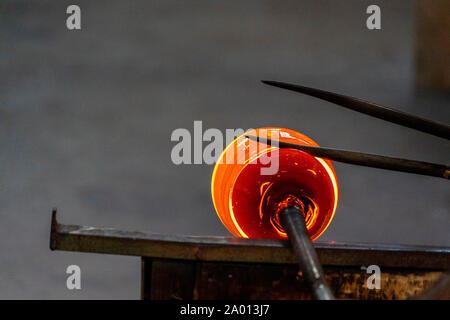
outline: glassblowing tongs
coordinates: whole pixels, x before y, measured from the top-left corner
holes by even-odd
[[[380,155],[334,149],[330,148],[315,147],[283,142],[281,141],[248,135],[245,137],[266,144],[274,145],[280,148],[291,148],[300,150],[310,154],[313,156],[350,164],[383,169],[438,177],[446,179],[450,179],[450,166],[446,165],[413,160],[389,157]],[[263,81],[262,82],[269,85],[305,94],[334,103],[343,107],[394,123],[439,137],[450,140],[450,126],[425,119],[387,107],[368,102],[352,97],[312,88],[286,83],[274,81]]]

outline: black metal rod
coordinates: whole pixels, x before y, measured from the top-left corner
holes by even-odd
[[[298,259],[299,265],[306,283],[312,290],[314,297],[319,300],[333,300],[334,296],[326,283],[323,270],[308,233],[303,215],[299,208],[295,207],[289,207],[279,213],[279,220],[283,228],[286,232],[291,243],[294,251]]]
[[[370,154],[358,152],[327,148],[308,146],[284,142],[272,139],[268,139],[249,135],[246,135],[247,138],[269,145],[276,146],[280,148],[290,148],[303,151],[313,156],[332,160],[349,164],[376,168],[431,176],[438,177],[446,179],[450,179],[450,167],[446,165],[426,162],[406,159],[383,156],[374,154]]]
[[[390,108],[365,101],[352,97],[317,89],[298,85],[275,81],[270,81],[262,80],[263,83],[269,85],[308,95],[336,104],[349,109],[375,117],[387,121],[436,136],[450,140],[450,126],[429,120]]]

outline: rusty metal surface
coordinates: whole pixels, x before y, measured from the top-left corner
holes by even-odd
[[[143,258],[143,267],[149,271],[143,280],[146,290],[142,295],[142,299],[163,300],[171,299],[186,300],[209,300],[213,299],[224,300],[248,300],[257,299],[268,300],[291,299],[309,300],[313,298],[311,290],[305,282],[303,276],[295,265],[248,263],[208,262]],[[401,268],[382,268],[380,289],[369,289],[367,283],[370,275],[360,268],[356,267],[346,267],[324,266],[325,276],[335,297],[339,299],[384,300],[423,299],[422,295],[442,279],[444,274],[442,271],[405,269]]]
[[[416,84],[419,89],[423,89],[446,92],[450,92],[450,78],[449,74],[450,66],[450,61],[448,58],[450,54],[450,38],[445,30],[450,30],[450,16],[448,13],[450,10],[450,2],[447,0],[436,0],[432,1],[426,0],[418,0],[416,3],[416,28],[415,47],[416,51],[415,55],[416,63]]]
[[[261,239],[244,239],[232,237],[215,237],[173,236],[137,231],[126,231],[110,228],[102,228],[59,224],[56,219],[56,210],[52,215],[50,249],[57,250],[126,255],[170,259],[177,259],[203,261],[248,262],[258,263],[295,264],[297,261],[288,241]],[[427,269],[450,269],[450,248],[444,247],[374,244],[325,242],[316,241],[314,245],[322,265],[349,266],[358,266],[376,264],[380,266]]]
[[[312,293],[304,278],[294,266],[272,265],[262,265],[250,266],[243,264],[216,264],[207,262],[201,264],[199,277],[195,281],[196,285],[194,289],[194,299],[297,299],[306,300],[313,299]],[[366,284],[370,275],[358,268],[334,267],[324,267],[326,281],[336,299],[385,300],[408,299],[418,297],[440,279],[442,272],[433,271],[421,272],[415,272],[388,268],[382,269],[382,273],[380,289],[369,289]]]
[[[142,297],[144,300],[148,298],[152,300],[166,300],[170,299],[183,300],[192,300],[194,297],[195,287],[197,284],[198,264],[195,262],[184,260],[164,260],[154,259],[153,261],[145,262],[145,265],[151,265],[152,272],[150,274],[146,274],[142,282],[146,283],[150,290],[146,291]],[[146,261],[146,257],[142,260]]]
[[[450,273],[447,272],[447,273],[442,276],[437,284],[436,284],[422,295],[419,299],[430,300],[450,300]]]

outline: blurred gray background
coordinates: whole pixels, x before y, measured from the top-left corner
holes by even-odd
[[[310,136],[321,145],[447,163],[450,157],[448,141],[406,129],[311,98],[262,85],[260,79],[287,81],[355,96],[450,124],[449,93],[418,93],[414,89],[414,1],[375,1],[382,9],[382,31],[371,31],[366,28],[366,7],[374,1],[262,1],[4,1],[0,3],[0,299],[140,298],[140,259],[131,257],[49,251],[50,211],[56,205],[62,223],[146,230],[168,234],[229,235],[215,214],[210,195],[210,181],[213,167],[206,165],[173,165],[170,158],[172,131],[177,128],[193,129],[193,120],[203,120],[203,128],[247,128],[278,126],[294,129]],[[450,202],[448,180],[345,165],[335,163],[340,185],[340,200],[336,216],[321,240],[449,246]],[[66,30],[66,6],[77,3],[82,9],[82,31]],[[66,266],[78,264],[82,271],[82,291],[66,290]]]

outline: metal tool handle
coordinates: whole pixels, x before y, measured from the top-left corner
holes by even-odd
[[[313,88],[293,84],[274,81],[269,81],[263,80],[262,82],[265,84],[277,87],[312,96],[341,106],[365,114],[387,121],[436,136],[450,140],[450,126],[436,122],[413,115],[401,111],[351,97]]]
[[[446,165],[426,162],[406,159],[389,157],[380,155],[335,149],[311,146],[303,145],[249,135],[245,136],[252,140],[272,146],[283,148],[290,148],[299,150],[307,153],[313,156],[350,164],[389,170],[411,173],[450,179],[450,167]]]
[[[299,208],[295,207],[289,207],[280,212],[279,216],[279,220],[283,228],[287,234],[298,259],[299,265],[304,277],[306,283],[312,290],[314,297],[319,300],[333,300],[335,299],[325,280],[323,269],[318,259],[318,257],[308,233],[303,215]]]

